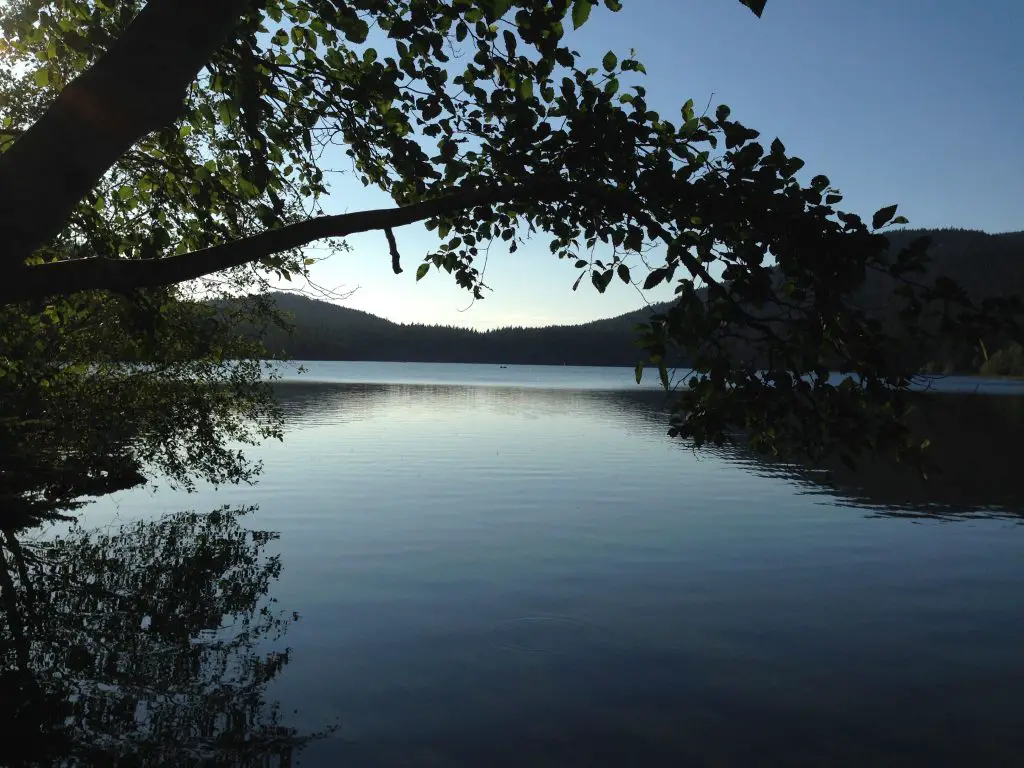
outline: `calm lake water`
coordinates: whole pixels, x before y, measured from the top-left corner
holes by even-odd
[[[242,519],[247,527],[281,534],[267,545],[282,567],[268,589],[276,609],[299,616],[278,644],[290,648],[288,663],[267,687],[266,699],[279,702],[283,723],[307,731],[339,726],[301,753],[303,766],[1017,765],[1024,761],[1024,533],[1020,440],[1024,433],[1024,387],[989,382],[1002,396],[938,394],[922,422],[945,436],[937,460],[946,471],[927,484],[908,474],[870,465],[859,475],[760,462],[740,452],[697,453],[667,437],[664,394],[632,385],[632,370],[618,369],[310,363],[308,375],[278,385],[287,421],[285,440],[258,449],[266,469],[257,487],[123,492],[88,507],[81,524],[105,529],[178,511],[259,505]],[[963,392],[979,385],[973,378],[946,387]]]

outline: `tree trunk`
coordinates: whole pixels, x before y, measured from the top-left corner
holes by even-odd
[[[150,0],[107,54],[65,88],[42,117],[0,157],[0,269],[17,269],[36,250],[54,238],[64,227],[75,206],[98,183],[106,171],[143,136],[173,121],[181,110],[186,89],[249,8],[256,7],[258,0]]]

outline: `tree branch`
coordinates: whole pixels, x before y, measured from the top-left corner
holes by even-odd
[[[11,273],[0,287],[0,302],[7,303],[39,299],[86,290],[105,289],[124,293],[136,289],[178,283],[248,263],[322,239],[382,229],[388,234],[391,229],[460,210],[509,201],[527,194],[536,199],[538,192],[534,186],[497,186],[467,190],[401,207],[317,217],[221,245],[160,259],[135,260],[101,257],[62,261],[23,267]]]
[[[392,228],[385,228],[385,234],[389,247],[392,263],[392,269],[395,275],[401,274],[403,270],[400,264],[400,255],[397,248],[397,244]]]
[[[182,108],[185,91],[248,10],[257,7],[259,0],[150,0],[105,55],[63,89],[44,115],[0,155],[0,266],[19,268],[34,251],[56,237],[81,199],[98,183],[107,170],[142,137],[174,121]]]

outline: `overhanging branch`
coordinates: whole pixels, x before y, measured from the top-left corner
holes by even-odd
[[[341,237],[361,232],[391,229],[473,207],[510,201],[529,192],[533,198],[538,194],[535,187],[496,186],[487,188],[467,190],[401,207],[317,217],[221,245],[160,259],[134,260],[100,257],[55,262],[23,267],[9,275],[0,289],[0,302],[9,303],[39,299],[87,290],[105,289],[124,293],[135,289],[179,283],[252,262],[326,238]]]

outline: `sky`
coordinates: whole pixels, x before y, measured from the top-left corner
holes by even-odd
[[[761,20],[735,0],[623,0],[623,10],[612,14],[599,3],[582,29],[568,34],[567,43],[597,65],[607,49],[623,55],[634,49],[647,70],[648,104],[675,123],[681,106],[690,97],[696,105],[728,103],[733,119],[760,131],[764,145],[779,136],[790,154],[806,160],[805,174],[825,173],[844,194],[843,209],[865,215],[894,202],[915,227],[962,227],[997,232],[1024,230],[1024,18],[1024,0],[769,0]],[[321,287],[352,294],[338,303],[396,321],[487,328],[515,325],[571,324],[618,315],[672,295],[666,290],[645,294],[616,280],[603,295],[585,281],[575,293],[570,289],[578,272],[546,251],[546,238],[538,237],[514,254],[495,242],[487,263],[485,282],[494,289],[477,303],[445,273],[432,272],[416,283],[415,267],[437,242],[420,224],[395,230],[406,272],[394,276],[382,232],[349,238],[352,250],[314,265],[311,276]],[[345,176],[335,180],[324,210],[335,213],[392,205],[388,197]]]

